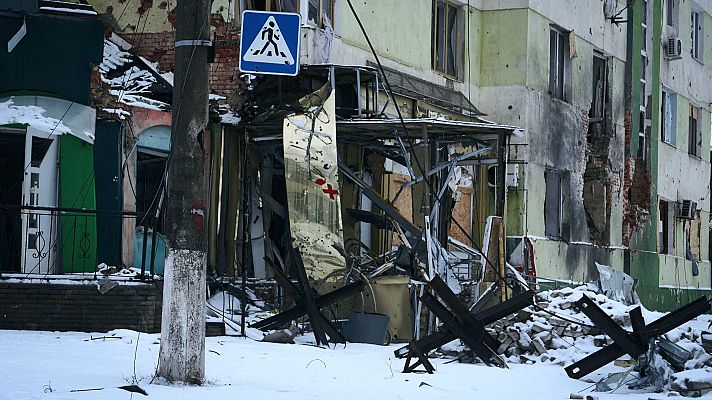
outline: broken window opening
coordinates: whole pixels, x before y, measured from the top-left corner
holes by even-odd
[[[701,157],[701,109],[690,104],[689,108],[688,131],[688,153],[695,157]]]
[[[461,74],[460,70],[462,55],[464,51],[464,39],[461,32],[459,7],[447,0],[436,0],[433,2],[432,37],[433,42],[432,53],[432,67],[433,69],[446,75],[457,79]]]
[[[691,13],[691,30],[690,34],[691,38],[690,53],[692,57],[701,62],[703,58],[703,50],[702,41],[704,36],[703,33],[703,20],[702,13],[696,4],[693,3]]]
[[[566,101],[568,96],[567,82],[570,69],[569,46],[569,32],[565,31],[557,26],[551,24],[550,31],[549,90],[549,94],[559,99]]]
[[[607,101],[608,82],[607,69],[608,69],[607,60],[601,53],[595,53],[593,57],[593,94],[592,103],[589,115],[589,122],[592,123],[603,122],[605,118]]]
[[[679,0],[666,0],[665,9],[665,21],[667,26],[676,30],[678,26],[678,18]]]
[[[661,102],[661,113],[663,118],[663,122],[661,125],[661,140],[666,143],[676,146],[676,128],[677,106],[677,99],[676,94],[667,88],[663,88]]]
[[[240,5],[240,10],[268,11],[285,12],[299,12],[299,0],[241,0]]]
[[[335,0],[240,0],[239,5],[240,11],[247,10],[261,11],[288,12],[297,13],[301,15],[303,22],[322,27],[326,25],[333,26],[334,16],[334,4]]]
[[[550,238],[561,239],[563,235],[563,210],[564,194],[562,188],[562,183],[564,175],[563,171],[550,169],[545,171],[545,201],[544,203],[545,235]]]
[[[334,0],[308,0],[307,21],[320,27],[327,25],[333,26],[334,16]]]
[[[670,255],[674,254],[675,242],[674,244],[675,232],[675,221],[674,217],[675,211],[675,202],[660,200],[659,205],[659,250],[660,254],[666,254]]]

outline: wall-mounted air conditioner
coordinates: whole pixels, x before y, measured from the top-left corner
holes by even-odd
[[[668,37],[664,43],[664,55],[666,59],[673,60],[682,58],[682,40],[677,37]]]
[[[679,203],[679,215],[678,215],[680,219],[695,220],[695,215],[697,204],[690,200],[684,200]]]

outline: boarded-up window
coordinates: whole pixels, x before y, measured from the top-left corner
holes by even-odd
[[[687,232],[687,236],[691,254],[694,258],[696,262],[701,260],[700,241],[700,235],[701,225],[700,214],[701,213],[697,212],[694,220],[689,221]]]
[[[562,180],[563,172],[556,170],[547,170],[545,173],[545,180],[546,188],[544,209],[545,231],[546,236],[556,238],[561,238],[562,234],[562,207],[563,203],[562,188]]]

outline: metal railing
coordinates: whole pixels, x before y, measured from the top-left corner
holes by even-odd
[[[155,218],[144,213],[107,211],[83,209],[34,206],[0,205],[0,277],[21,275],[32,276],[51,276],[62,275],[66,277],[79,276],[87,278],[111,278],[152,280],[157,266],[163,264],[163,260],[157,259],[158,236]]]

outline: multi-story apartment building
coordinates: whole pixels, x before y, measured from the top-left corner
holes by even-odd
[[[650,0],[635,4],[629,17],[630,91],[631,133],[626,142],[628,193],[624,234],[631,249],[626,257],[626,266],[641,283],[641,294],[647,302],[670,308],[710,288],[709,235],[710,185],[710,90],[711,80],[710,41],[706,39],[705,26],[709,26],[712,4],[704,1]]]

